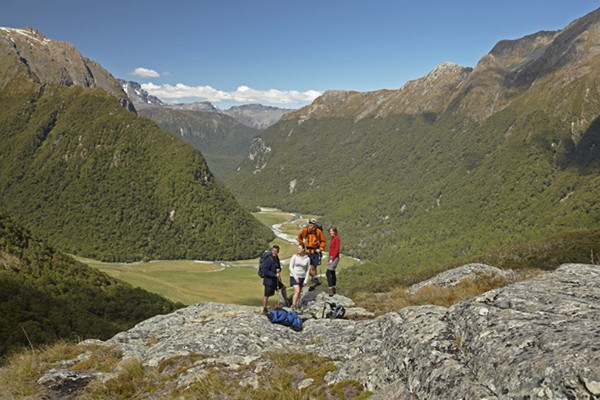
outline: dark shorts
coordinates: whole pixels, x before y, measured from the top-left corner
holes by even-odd
[[[293,276],[290,276],[290,286],[293,286],[298,285],[301,287],[303,287],[305,280],[305,278],[299,278],[299,282],[297,282]]]
[[[313,252],[315,253],[310,253],[308,254],[310,261],[311,265],[320,265],[321,263],[321,253]]]
[[[265,285],[264,288],[264,296],[269,297],[275,294],[276,288],[272,286],[269,286]]]

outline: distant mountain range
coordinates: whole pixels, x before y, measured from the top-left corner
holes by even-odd
[[[420,79],[408,82],[401,89],[366,92],[329,91],[301,110],[290,112],[253,142],[250,153],[238,171],[227,177],[227,184],[245,206],[263,205],[322,215],[325,223],[339,226],[343,251],[371,260],[348,278],[347,284],[380,291],[397,281],[400,275],[439,268],[467,261],[483,253],[559,233],[599,227],[600,211],[600,10],[578,19],[560,31],[536,33],[519,39],[501,41],[471,69],[445,62]]]
[[[231,107],[227,110],[221,110],[208,102],[201,102],[170,104],[166,104],[143,89],[139,83],[131,81],[119,80],[124,90],[128,95],[140,115],[146,116],[156,122],[159,126],[202,151],[211,170],[218,177],[225,177],[236,169],[247,154],[252,140],[263,130],[274,124],[284,115],[292,110],[254,104]]]
[[[104,260],[173,259],[227,259],[250,258],[258,254],[273,237],[272,233],[239,205],[228,190],[213,176],[200,152],[157,126],[154,122],[136,115],[135,108],[119,82],[96,63],[85,58],[70,44],[52,40],[33,29],[0,28],[0,209],[62,251]]]

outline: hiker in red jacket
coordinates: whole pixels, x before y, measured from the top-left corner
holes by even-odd
[[[339,262],[340,241],[336,227],[330,227],[329,232],[331,237],[329,251],[329,259],[327,265],[326,278],[327,276],[329,296],[333,296],[336,292],[336,285],[337,281],[336,274],[336,268]]]
[[[317,266],[321,264],[321,260],[322,252],[325,248],[327,243],[322,231],[322,229],[317,228],[317,222],[314,218],[309,220],[309,225],[301,230],[298,235],[298,244],[300,245],[304,244],[306,248],[306,252],[311,261],[311,266],[309,270],[309,274],[312,279],[309,287],[309,291],[314,290],[316,286],[321,284],[317,276]]]

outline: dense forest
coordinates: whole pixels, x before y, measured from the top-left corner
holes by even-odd
[[[76,261],[37,238],[6,215],[0,214],[0,338],[0,357],[23,346],[48,344],[60,339],[86,339],[91,338],[106,339],[121,331],[129,329],[137,323],[155,315],[171,312],[184,305],[173,303],[159,296],[131,286]]]
[[[0,202],[3,211],[62,251],[107,261],[130,261],[144,259],[241,259],[256,256],[273,237],[273,233],[239,205],[231,193],[213,176],[200,152],[157,127],[155,123],[123,108],[117,99],[101,89],[28,84],[12,81],[4,88],[5,96],[0,97]]]

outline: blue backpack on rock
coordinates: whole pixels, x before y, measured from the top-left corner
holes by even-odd
[[[270,311],[267,316],[270,321],[274,323],[290,326],[294,331],[298,331],[302,330],[302,321],[296,312],[292,311],[288,311],[284,309],[277,308]]]

